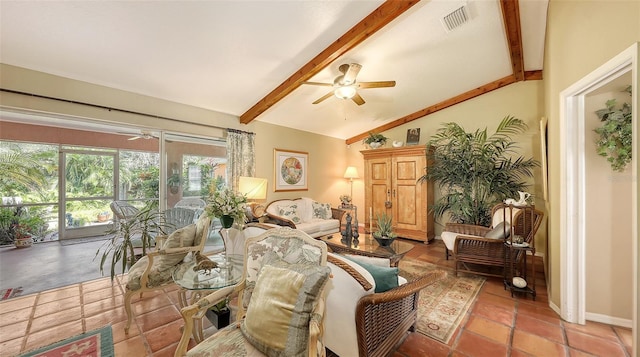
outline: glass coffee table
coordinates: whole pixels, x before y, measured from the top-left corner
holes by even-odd
[[[193,270],[197,263],[194,261],[182,264],[172,274],[174,282],[180,287],[178,294],[179,303],[182,308],[198,301],[199,299],[215,290],[234,285],[238,283],[242,278],[244,261],[243,255],[226,255],[222,252],[217,254],[206,256],[211,260],[217,263],[218,267],[209,271],[201,270]],[[193,334],[194,340],[198,343],[203,340],[202,319],[205,313],[194,316],[194,329]],[[187,300],[187,292],[190,291],[190,296]]]
[[[326,236],[318,238],[325,242],[331,251],[338,254],[353,254],[373,257],[386,258],[390,260],[390,266],[397,267],[401,258],[414,247],[414,244],[401,241],[397,239],[392,242],[390,246],[380,246],[376,240],[369,234],[363,234],[357,239],[345,240],[339,235],[334,234],[333,236]]]

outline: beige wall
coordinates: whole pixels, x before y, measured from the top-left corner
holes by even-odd
[[[545,89],[545,113],[549,121],[549,212],[548,285],[550,302],[560,307],[560,250],[559,213],[560,203],[558,198],[560,194],[560,167],[562,163],[559,156],[555,154],[560,152],[559,93],[640,39],[640,1],[575,1],[551,0],[549,5],[544,67]]]
[[[631,83],[631,74],[629,73],[610,85],[611,90],[605,91],[588,96],[586,104],[585,133],[585,162],[587,174],[585,178],[586,196],[586,282],[585,301],[587,314],[594,314],[628,320],[632,319],[633,284],[632,263],[632,250],[623,248],[632,246],[632,199],[631,195],[633,178],[630,166],[623,172],[614,172],[606,159],[596,153],[596,141],[598,136],[593,130],[601,126],[602,122],[598,118],[594,111],[604,108],[607,100],[615,98],[618,104],[629,103],[631,98],[628,94],[619,91]]]
[[[505,116],[512,115],[526,122],[528,129],[525,134],[513,137],[515,141],[519,143],[519,154],[525,158],[532,157],[537,160],[541,161],[539,122],[543,114],[543,81],[527,81],[510,85],[446,109],[385,132],[384,135],[390,138],[386,145],[390,147],[393,140],[406,142],[407,130],[411,128],[421,128],[419,145],[425,145],[429,139],[444,123],[455,122],[462,126],[468,132],[486,128],[489,134],[495,131],[499,123]],[[529,191],[534,196],[537,207],[544,211],[541,169],[536,169],[534,173],[535,177],[530,180],[531,184]],[[542,224],[536,237],[536,250],[542,255],[546,250],[546,225]],[[439,235],[448,219],[444,216],[441,222],[436,222],[436,235]],[[442,197],[436,185],[435,199]],[[363,165],[361,155],[359,165]]]

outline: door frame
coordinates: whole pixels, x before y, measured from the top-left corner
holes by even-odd
[[[638,179],[638,162],[637,158],[639,137],[638,128],[638,97],[637,93],[638,83],[638,43],[636,43],[560,93],[560,155],[562,164],[560,170],[560,213],[559,217],[560,235],[560,284],[561,288],[560,299],[560,314],[564,320],[575,323],[584,324],[586,311],[585,296],[586,279],[585,272],[586,230],[585,149],[585,96],[622,75],[632,72],[632,105],[635,109],[632,114],[633,128],[633,149],[632,170],[637,181],[632,190],[632,216],[635,218],[632,223],[633,310],[632,319],[634,356],[637,350],[637,326],[639,321],[638,310],[638,287],[639,283],[638,266]]]

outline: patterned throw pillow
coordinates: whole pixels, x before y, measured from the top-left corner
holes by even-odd
[[[330,267],[307,264],[289,264],[283,261],[278,261],[262,267],[244,319],[241,324],[241,330],[249,342],[256,348],[268,356],[280,356],[284,357],[301,356],[308,356],[309,323],[316,301],[328,279],[330,272]]]
[[[298,205],[296,204],[290,204],[288,205],[278,205],[278,213],[279,215],[288,219],[297,224],[301,223],[302,221],[298,214]]]
[[[331,205],[328,203],[320,203],[315,201],[312,203],[313,213],[313,218],[326,219],[331,219],[332,217]]]

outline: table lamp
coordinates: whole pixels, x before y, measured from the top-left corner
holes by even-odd
[[[264,178],[250,177],[240,176],[239,178],[238,191],[246,196],[249,201],[266,199],[267,185],[268,181]],[[264,206],[263,206],[256,202],[249,202],[247,206],[249,208],[247,213],[250,220],[258,219],[264,215]]]
[[[346,170],[344,175],[344,179],[345,178],[350,180],[350,189],[351,187],[350,196],[353,203],[353,179],[358,179],[359,177],[357,170],[357,168],[353,166],[349,166]]]

